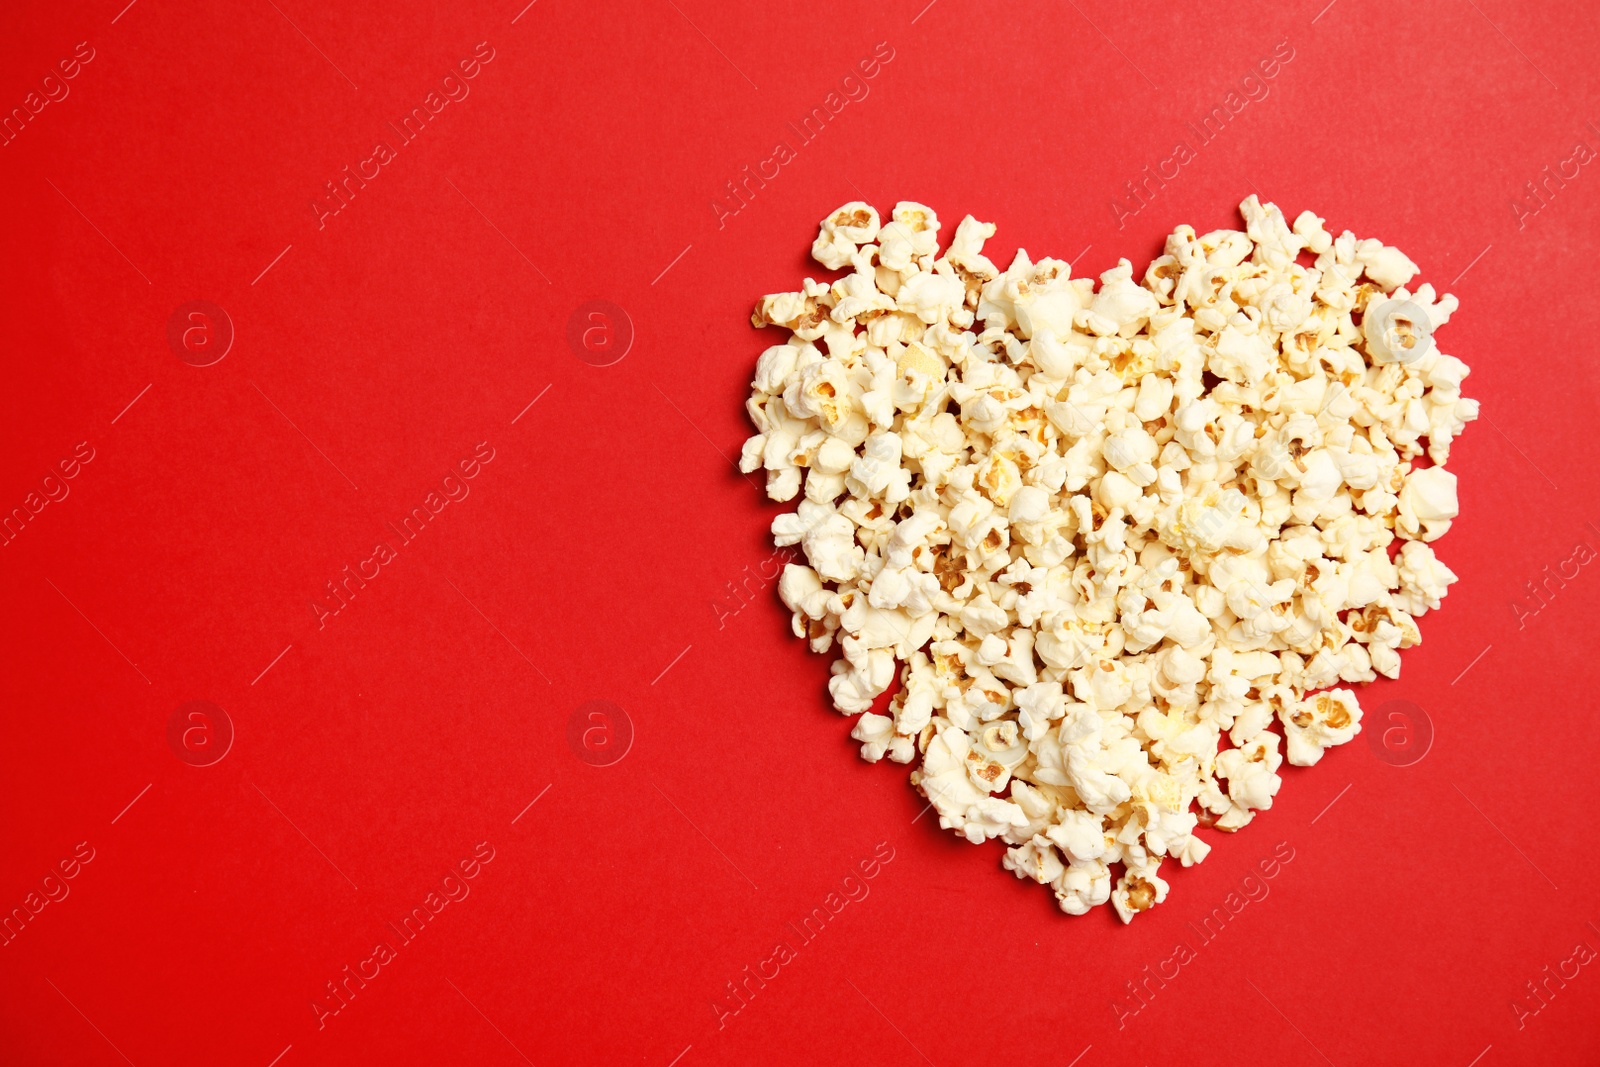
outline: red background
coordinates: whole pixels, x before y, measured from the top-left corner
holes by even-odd
[[[1584,941],[1597,950],[1595,567],[1586,567],[1519,626],[1515,598],[1584,539],[1598,548],[1594,267],[1600,181],[1591,164],[1520,221],[1510,202],[1582,142],[1600,149],[1600,26],[1592,6],[1495,0],[1148,6],[905,0],[720,9],[704,1],[416,4],[107,2],[8,5],[0,18],[0,107],[13,108],[82,40],[96,55],[0,154],[3,338],[0,505],[9,514],[81,440],[96,456],[0,555],[4,740],[0,747],[0,905],[9,913],[83,840],[96,855],[0,954],[0,1060],[7,1064],[674,1063],[1076,1063],[1600,1063],[1600,967],[1587,966],[1520,1025],[1511,1001]],[[749,431],[741,406],[756,355],[776,338],[747,325],[758,296],[798,286],[817,219],[843,201],[912,199],[1000,224],[991,252],[1078,257],[1077,274],[1149,259],[1173,225],[1226,226],[1249,191],[1401,247],[1463,304],[1440,341],[1470,364],[1484,414],[1454,450],[1463,514],[1436,549],[1462,579],[1395,681],[1370,687],[1363,704],[1410,699],[1432,720],[1433,748],[1411,767],[1388,764],[1362,739],[1287,779],[1272,809],[1174,881],[1169,903],[1123,928],[1108,908],[1078,920],[925,817],[901,766],[862,764],[823,688],[828,664],[795,641],[770,585],[734,614],[727,587],[768,559],[772,503],[728,464]],[[320,629],[308,602],[484,440],[496,457],[411,545]],[[308,203],[484,40],[495,58],[348,206],[319,225]],[[856,101],[722,227],[709,203],[881,42],[895,53]],[[1295,57],[1195,160],[1120,228],[1111,202],[1284,39]],[[484,840],[496,858],[323,1029],[311,1003]],[[1111,1003],[1283,841],[1295,858],[1121,1030]],[[722,1029],[710,1004],[883,841],[895,858]],[[567,316],[590,298],[623,306],[637,334],[625,359],[599,369],[568,350]],[[168,317],[196,298],[224,307],[237,336],[222,362],[194,368],[167,347]],[[636,734],[621,763],[591,767],[567,745],[568,715],[596,698],[621,706]],[[223,707],[237,734],[220,763],[188,766],[166,740],[174,709],[197,698]]]

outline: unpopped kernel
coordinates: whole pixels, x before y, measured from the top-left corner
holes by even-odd
[[[1430,547],[1458,515],[1456,477],[1444,469],[1452,441],[1479,412],[1460,392],[1467,365],[1439,350],[1433,336],[1458,306],[1426,284],[1407,290],[1419,268],[1395,247],[1330,231],[1309,211],[1293,220],[1251,196],[1240,205],[1246,228],[1203,234],[1180,225],[1139,281],[1125,259],[1098,279],[1071,278],[1069,263],[1019,252],[1004,272],[982,254],[996,227],[965,217],[940,256],[938,216],[923,204],[899,202],[886,223],[870,204],[849,202],[823,221],[812,254],[842,277],[762,298],[751,319],[792,333],[759,356],[747,410],[758,431],[743,447],[741,469],[765,468],[770,497],[799,504],[772,523],[777,546],[800,545],[806,562],[787,565],[778,585],[796,634],[818,653],[839,649],[828,688],[868,761],[920,762],[909,778],[938,812],[941,826],[976,842],[1003,839],[1006,869],[1052,888],[1063,911],[1078,915],[1109,900],[1124,921],[1166,899],[1165,859],[1189,867],[1210,852],[1197,826],[1235,832],[1273,804],[1283,763],[1309,766],[1359,733],[1362,713],[1351,686],[1399,674],[1399,651],[1421,642],[1417,623],[1457,579]],[[899,679],[884,715],[868,710]]]

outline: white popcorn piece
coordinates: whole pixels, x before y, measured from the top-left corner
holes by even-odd
[[[1420,541],[1407,541],[1400,550],[1398,574],[1400,581],[1400,591],[1395,596],[1396,604],[1412,616],[1419,616],[1431,609],[1439,608],[1449,586],[1459,580],[1454,572],[1438,560],[1430,546]]]
[[[879,217],[876,209],[860,201],[854,201],[844,205],[823,221],[819,234],[812,247],[812,257],[830,269],[838,269],[848,264],[857,253],[857,247],[877,239],[879,232]]]
[[[959,273],[981,283],[989,281],[998,276],[998,270],[992,262],[981,254],[984,243],[996,233],[996,226],[991,223],[981,223],[969,215],[964,217],[955,232],[945,258]]]
[[[1356,251],[1356,262],[1361,264],[1367,277],[1384,292],[1389,292],[1408,283],[1421,270],[1416,264],[1396,248],[1385,246],[1379,242],[1370,240],[1361,242]]]
[[[1158,308],[1159,303],[1150,291],[1132,280],[1132,266],[1127,260],[1120,260],[1118,266],[1101,274],[1101,287],[1088,310],[1091,323],[1104,324],[1106,333],[1129,336],[1145,325]]]
[[[852,738],[861,742],[861,757],[868,762],[876,762],[882,758],[895,738],[894,719],[867,712],[860,715],[851,733]]]
[[[811,619],[820,619],[826,611],[830,595],[817,572],[803,565],[787,564],[781,574],[779,584],[780,599],[791,611],[802,614]]]
[[[1399,511],[1395,528],[1404,536],[1423,541],[1434,541],[1448,531],[1452,521],[1459,513],[1456,475],[1440,467],[1429,467],[1416,470],[1407,475],[1399,495]]]
[[[1127,870],[1119,877],[1111,894],[1111,902],[1124,923],[1131,922],[1134,915],[1164,901],[1169,891],[1169,884],[1155,873],[1159,865],[1158,861],[1147,866],[1143,864],[1129,864]]]
[[[1052,883],[1064,873],[1066,867],[1048,840],[1040,837],[1033,837],[1023,844],[1010,847],[1002,860],[1002,865],[1020,878],[1026,878],[1042,884]]]
[[[1404,296],[1370,304],[1362,321],[1362,332],[1369,352],[1376,363],[1409,365],[1423,360],[1432,348],[1433,323],[1422,306]]]
[[[1100,861],[1078,862],[1074,860],[1052,884],[1061,910],[1070,915],[1084,915],[1092,908],[1104,904],[1109,900],[1111,892],[1111,873],[1108,865]]]
[[[900,310],[916,315],[923,323],[932,324],[945,321],[961,311],[965,298],[965,291],[959,279],[953,275],[944,275],[928,272],[922,272],[914,275],[899,288],[896,299],[897,306]]]
[[[866,711],[875,699],[893,683],[894,661],[892,654],[887,649],[870,649],[863,653],[861,664],[850,663],[846,658],[834,662],[828,687],[836,708],[847,715]],[[849,638],[839,644],[845,645]]]
[[[1227,780],[1227,793],[1232,805],[1215,824],[1222,830],[1236,830],[1250,821],[1255,810],[1269,809],[1282,781],[1276,773],[1284,760],[1278,751],[1278,735],[1263,731],[1245,746],[1220,752],[1216,757],[1216,775]]]
[[[962,829],[966,823],[965,813],[985,798],[986,794],[973,785],[967,774],[965,764],[970,742],[964,732],[956,729],[946,729],[937,733],[926,743],[921,766],[912,773],[912,781],[923,793],[940,816],[941,826],[947,829]]]
[[[777,582],[794,630],[815,652],[837,652],[828,688],[865,760],[915,764],[909,778],[937,812],[940,826],[973,842],[1005,841],[1004,868],[1051,889],[1068,915],[1110,903],[1125,923],[1168,897],[1161,861],[1191,866],[1211,851],[1204,827],[1236,832],[1273,804],[1283,762],[1308,767],[1361,730],[1353,686],[1399,673],[1401,652],[1422,640],[1415,618],[1437,608],[1456,577],[1432,549],[1460,510],[1448,452],[1479,406],[1460,392],[1469,368],[1435,343],[1458,301],[1414,280],[1418,265],[1383,242],[1330,232],[1311,211],[1293,219],[1251,196],[1240,204],[1244,230],[1176,228],[1140,280],[1126,259],[1096,280],[1072,278],[1068,263],[1018,252],[1003,271],[983,252],[996,227],[965,215],[941,258],[933,209],[901,201],[883,222],[871,204],[848,202],[821,222],[812,255],[840,277],[761,298],[751,323],[791,331],[758,357],[746,409],[756,431],[740,449],[741,471],[766,470],[768,496],[795,504],[771,523],[775,543],[802,549]],[[869,710],[897,681],[885,714]]]
[[[1347,689],[1334,689],[1304,698],[1280,713],[1287,742],[1286,758],[1294,766],[1310,766],[1319,762],[1326,748],[1348,742],[1360,731],[1361,710],[1354,693]]]
[[[907,272],[915,266],[913,259],[920,257],[931,257],[938,249],[937,236],[940,225],[936,215],[930,208],[914,202],[902,201],[893,208],[890,222],[881,229],[878,235],[879,242],[878,261],[883,267],[896,272]]]

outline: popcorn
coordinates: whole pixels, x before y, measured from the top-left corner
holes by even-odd
[[[1455,475],[1438,466],[1413,471],[1406,476],[1399,497],[1399,514],[1396,525],[1403,535],[1425,541],[1432,541],[1443,535],[1459,512]]]
[[[1278,736],[1270,732],[1261,732],[1247,745],[1218,753],[1216,757],[1216,777],[1226,779],[1229,806],[1217,823],[1218,829],[1235,830],[1251,821],[1254,810],[1268,809],[1281,784],[1281,779],[1276,773],[1284,760],[1278,751]]]
[[[876,762],[884,756],[889,746],[895,739],[894,722],[892,718],[867,712],[860,715],[851,733],[852,738],[862,742],[861,757],[868,762]]]
[[[1168,883],[1154,873],[1159,865],[1158,861],[1147,866],[1130,864],[1124,874],[1119,878],[1111,895],[1113,905],[1124,923],[1130,922],[1133,916],[1165,900],[1169,889]]]
[[[857,246],[874,241],[878,237],[880,220],[876,208],[859,201],[844,205],[824,222],[812,249],[813,258],[830,269],[838,269],[848,264],[856,254]]]
[[[1430,350],[1432,325],[1425,311],[1410,299],[1397,298],[1370,304],[1362,322],[1362,331],[1370,354],[1377,363],[1412,363],[1422,358]]]
[[[1359,731],[1361,712],[1354,693],[1346,689],[1334,689],[1299,701],[1293,708],[1280,713],[1287,741],[1287,759],[1295,766],[1310,766],[1319,762],[1326,747],[1347,742]]]
[[[1021,845],[1010,847],[1002,861],[1003,866],[1017,874],[1018,878],[1027,878],[1042,884],[1053,882],[1065,872],[1065,866],[1049,842],[1041,837],[1035,837]]]
[[[1310,211],[1293,219],[1250,196],[1241,205],[1244,231],[1176,229],[1140,281],[1126,259],[1095,279],[1073,279],[1068,263],[1017,253],[1003,271],[983,252],[996,227],[964,216],[941,257],[938,216],[925,205],[901,201],[883,222],[870,204],[848,202],[821,223],[812,255],[841,277],[762,298],[751,319],[792,333],[758,357],[747,410],[756,430],[740,452],[741,471],[766,470],[768,496],[797,503],[771,523],[775,542],[802,550],[777,583],[795,632],[816,652],[838,651],[828,686],[866,760],[916,764],[909,777],[937,812],[940,826],[974,843],[1002,839],[1005,870],[1050,888],[1068,915],[1110,903],[1124,922],[1168,898],[1163,861],[1192,866],[1211,851],[1200,827],[1237,832],[1273,805],[1283,763],[1309,767],[1362,729],[1353,685],[1400,672],[1400,652],[1421,642],[1416,618],[1438,607],[1456,576],[1433,552],[1460,509],[1448,449],[1479,410],[1461,391],[1467,365],[1439,350],[1436,335],[1458,305],[1426,283],[1410,290],[1418,265],[1382,242],[1333,233]]]
[[[1449,586],[1458,580],[1457,576],[1435,556],[1430,546],[1420,541],[1408,541],[1401,547],[1399,568],[1400,590],[1395,596],[1396,603],[1411,615],[1418,616],[1431,609],[1439,608]]]

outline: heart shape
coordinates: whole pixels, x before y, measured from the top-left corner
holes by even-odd
[[[940,256],[936,213],[902,201],[884,225],[873,207],[853,201],[825,218],[811,251],[823,266],[849,274],[761,299],[751,321],[792,331],[759,357],[747,409],[758,431],[743,447],[741,470],[766,469],[769,497],[801,502],[772,523],[777,545],[801,545],[807,563],[786,566],[779,585],[796,633],[819,654],[840,647],[828,688],[868,761],[922,762],[909,776],[948,828],[975,842],[1003,838],[1007,870],[1052,887],[1063,911],[1077,915],[1109,900],[1125,922],[1168,896],[1161,862],[1199,863],[1210,850],[1197,825],[1235,832],[1272,804],[1283,760],[1309,766],[1360,731],[1361,710],[1350,685],[1399,674],[1399,650],[1421,642],[1414,618],[1437,606],[1456,577],[1430,549],[1457,513],[1455,477],[1444,470],[1451,441],[1479,411],[1459,390],[1468,368],[1432,341],[1458,304],[1427,285],[1405,289],[1419,268],[1392,246],[1328,232],[1310,211],[1293,222],[1252,196],[1241,203],[1245,231],[1176,229],[1138,283],[1127,259],[1094,280],[1072,279],[1069,264],[1020,252],[1003,273],[981,251],[996,229],[967,215]],[[868,710],[897,680],[900,686],[882,715]]]

